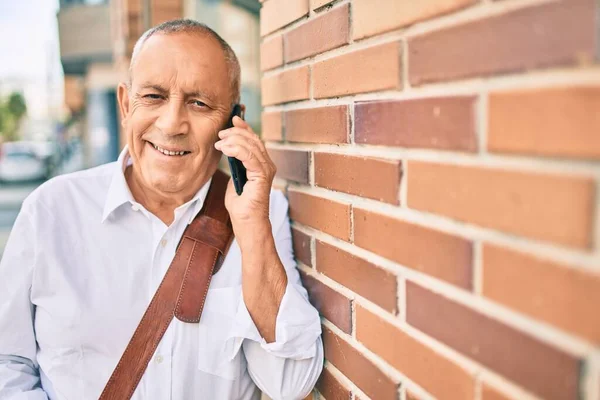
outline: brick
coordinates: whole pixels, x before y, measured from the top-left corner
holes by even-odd
[[[293,150],[283,150],[268,148],[268,154],[277,167],[277,176],[285,179],[307,184],[309,181],[308,171],[309,157],[309,152]]]
[[[312,266],[312,260],[311,245],[310,247],[311,238],[310,236],[294,228],[291,229],[292,234],[294,254],[297,259],[303,263],[308,266]]]
[[[587,273],[580,270],[522,253],[485,243],[483,253],[483,295],[499,303],[537,319],[540,319],[562,329],[585,338],[600,345],[600,314],[597,309],[600,302],[600,274]]]
[[[322,7],[332,2],[334,0],[310,0],[310,8],[314,10]]]
[[[573,87],[551,88],[492,93],[489,97],[488,148],[491,152],[579,158],[600,159],[600,109],[600,86],[584,86],[582,87]]]
[[[283,27],[307,15],[309,11],[309,0],[268,0],[263,3],[260,13],[260,29],[261,37]]]
[[[321,231],[346,241],[350,240],[350,204],[338,202],[290,190],[288,195],[290,206],[290,218],[293,220]]]
[[[262,127],[262,139],[268,141],[282,141],[282,112],[263,112],[261,121]]]
[[[328,51],[349,43],[349,5],[346,4],[314,18],[285,34],[285,62],[288,63]]]
[[[454,96],[400,101],[394,100],[360,102],[355,105],[355,143],[418,148],[427,148],[473,152],[477,150],[477,141],[475,123],[475,96]]]
[[[267,39],[261,44],[260,49],[260,59],[261,71],[269,70],[283,65],[283,35],[277,35],[277,36]]]
[[[455,349],[463,354],[519,384],[538,395],[549,400],[557,399],[577,399],[580,362],[577,358],[486,316],[410,282],[406,282],[407,322],[418,329]]]
[[[555,2],[529,7],[414,37],[408,41],[409,59],[409,81],[414,85],[438,81],[528,70],[544,67],[575,64],[585,59],[592,60],[594,56],[594,2],[590,0],[569,2]],[[555,29],[559,26],[567,26],[571,29]]]
[[[474,399],[475,387],[474,378],[461,368],[433,350],[409,336],[399,329],[359,305],[356,305],[356,339],[361,342],[370,350],[374,352],[403,374],[437,398]]]
[[[272,76],[268,77],[262,79],[262,102],[263,106],[272,105],[276,104],[307,99],[309,98],[309,66],[306,66],[285,71]]]
[[[317,240],[316,253],[316,269],[320,272],[390,312],[395,314],[397,311],[397,281],[395,275],[361,258],[352,255],[336,247]]]
[[[324,368],[317,382],[316,387],[323,396],[328,400],[350,400],[351,392],[340,383],[332,374],[327,368]]]
[[[314,153],[315,185],[322,187],[394,204],[399,204],[399,189],[401,174],[401,162],[397,160],[391,160],[326,153]]]
[[[390,89],[401,89],[400,54],[400,43],[392,42],[363,49],[315,63],[312,70],[314,98],[322,98],[339,96]]]
[[[490,386],[486,384],[482,384],[482,392],[481,399],[484,400],[509,400],[511,399],[507,397]]]
[[[286,140],[293,142],[324,143],[348,143],[348,106],[336,106],[305,109],[301,109],[290,111],[285,113],[286,123],[285,129],[286,133]]]
[[[354,207],[354,240],[356,245],[410,268],[469,290],[472,285],[472,245],[468,240],[438,231]]]
[[[587,248],[591,244],[592,217],[594,197],[594,185],[592,180],[585,178],[514,171],[477,167],[410,161],[408,165],[408,207],[447,216],[455,219],[536,239],[550,241],[569,246]]]
[[[463,8],[476,2],[476,0],[438,0],[416,1],[380,0],[353,0],[353,35],[354,39],[358,39],[400,28],[429,18],[447,13]]]
[[[311,304],[319,311],[321,315],[334,324],[340,329],[347,333],[351,333],[352,318],[351,315],[351,301],[341,294],[328,286],[324,284],[314,277],[300,271],[303,285],[308,291]]]
[[[386,375],[375,365],[361,354],[358,350],[353,347],[345,340],[324,326],[322,336],[325,353],[325,358],[328,360],[367,395],[374,399],[385,399],[396,400],[398,384]]]

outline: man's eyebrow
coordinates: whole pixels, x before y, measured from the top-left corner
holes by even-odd
[[[206,99],[213,102],[216,97],[210,93],[205,91],[197,90],[196,91],[188,92],[185,93],[185,97],[189,99],[190,98],[201,98]]]
[[[184,93],[185,97],[189,99],[190,98],[195,98],[193,97],[206,99],[210,101],[214,101],[216,97],[212,94],[208,92],[200,90],[195,90],[193,91]],[[140,90],[144,90],[151,89],[156,91],[160,93],[167,93],[169,90],[157,84],[145,83],[140,86]]]
[[[159,85],[155,84],[151,84],[149,83],[147,84],[142,84],[140,87],[141,90],[152,89],[156,91],[161,93],[165,93],[169,91],[168,90]]]

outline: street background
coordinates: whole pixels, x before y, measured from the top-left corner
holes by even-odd
[[[0,51],[2,61],[0,65],[0,258],[23,199],[43,182],[55,175],[83,167],[80,146],[75,150],[74,142],[80,140],[81,132],[67,128],[64,123],[70,119],[70,112],[64,105],[63,76],[60,57],[58,26],[56,15],[59,5],[57,0],[40,1],[36,0],[11,1],[0,0]],[[32,147],[37,144],[46,149],[43,155]],[[14,149],[13,143],[23,144],[20,149]],[[15,163],[9,161],[15,154]]]

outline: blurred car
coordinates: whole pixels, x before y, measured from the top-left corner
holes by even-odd
[[[57,142],[53,141],[13,141],[11,142],[7,142],[2,145],[2,149],[0,149],[0,161],[2,158],[2,153],[27,153],[32,154],[44,164],[46,178],[50,178],[60,163],[61,157],[60,149]]]
[[[40,181],[46,179],[48,174],[48,170],[43,160],[39,158],[36,154],[30,151],[22,149],[13,149],[4,147],[2,156],[0,159],[0,181],[5,182],[13,182]]]

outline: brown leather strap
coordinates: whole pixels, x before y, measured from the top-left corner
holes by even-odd
[[[233,233],[228,213],[224,204],[224,197],[229,177],[218,169],[213,178],[203,208],[186,229],[179,244],[174,258],[115,369],[101,395],[99,400],[111,400],[130,399],[146,369],[148,364],[171,321],[174,315],[180,320],[186,322],[199,322],[212,275],[217,271],[225,256],[233,238]]]

